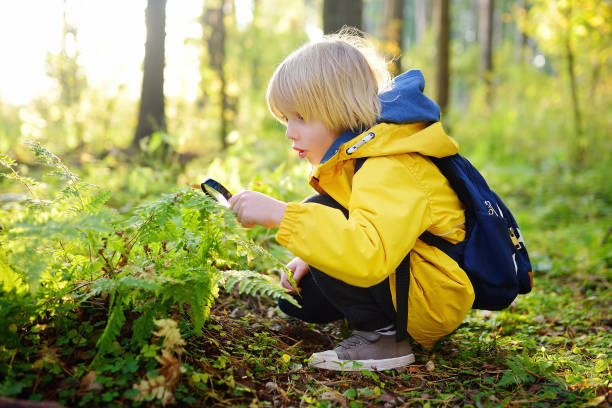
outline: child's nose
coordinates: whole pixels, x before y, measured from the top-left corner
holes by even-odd
[[[286,129],[286,138],[290,140],[296,140],[296,135],[294,131],[292,126],[288,125]]]

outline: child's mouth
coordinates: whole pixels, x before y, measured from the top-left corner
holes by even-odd
[[[293,147],[298,153],[299,157],[302,159],[306,157],[307,151],[294,147]]]

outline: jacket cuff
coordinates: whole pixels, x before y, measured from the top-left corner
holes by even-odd
[[[284,247],[288,247],[295,232],[296,227],[298,222],[298,217],[300,210],[300,204],[296,203],[288,203],[283,217],[279,226],[276,236],[276,240]]]

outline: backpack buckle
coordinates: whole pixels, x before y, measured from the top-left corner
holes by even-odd
[[[522,246],[519,241],[512,227],[509,227],[509,234],[513,244],[514,244],[517,249],[518,250],[522,249]]]

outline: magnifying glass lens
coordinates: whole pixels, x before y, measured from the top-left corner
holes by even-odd
[[[218,191],[212,187],[204,184],[203,187],[208,195],[210,196],[221,205],[229,208],[229,204],[226,198]]]
[[[211,197],[219,204],[226,207],[230,207],[228,200],[232,197],[232,194],[222,185],[216,181],[209,178],[204,181],[201,185],[202,190]]]

